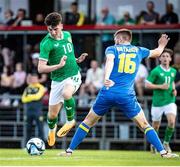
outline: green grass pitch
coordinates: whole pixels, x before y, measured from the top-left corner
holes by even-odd
[[[39,156],[32,156],[28,155],[25,149],[0,149],[0,166],[179,166],[180,164],[180,159],[165,159],[161,158],[159,154],[153,155],[149,152],[139,151],[111,151],[81,150],[77,150],[74,152],[72,157],[59,157],[57,154],[62,151],[61,150],[57,150],[49,149],[46,150],[43,155]]]

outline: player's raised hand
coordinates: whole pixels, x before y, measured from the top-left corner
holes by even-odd
[[[63,56],[60,61],[59,66],[59,68],[61,68],[66,64],[67,56]]]
[[[76,61],[78,63],[80,63],[84,61],[88,55],[88,53],[83,53],[80,55],[81,56],[77,58]]]
[[[114,82],[112,80],[106,79],[105,78],[104,84],[105,88],[106,86],[108,90],[110,88],[108,87],[112,87],[114,84]]]
[[[163,34],[162,34],[158,41],[159,46],[165,47],[170,39],[168,36],[169,35]]]
[[[167,90],[169,88],[169,84],[165,83],[163,84],[162,84],[160,88],[164,90]]]

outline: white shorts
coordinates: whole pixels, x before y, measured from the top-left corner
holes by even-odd
[[[177,107],[175,103],[170,103],[170,104],[160,107],[153,107],[152,105],[151,111],[152,121],[161,121],[161,119],[164,112],[165,115],[170,114],[174,114],[176,117],[177,113]]]
[[[49,99],[49,105],[55,105],[60,103],[60,102],[64,103],[64,97],[62,95],[63,90],[64,86],[68,84],[72,84],[75,88],[74,92],[73,93],[73,94],[77,91],[80,86],[82,81],[81,80],[81,75],[79,71],[78,74],[72,77],[70,77],[66,79],[61,82],[53,81],[51,83],[51,89]]]

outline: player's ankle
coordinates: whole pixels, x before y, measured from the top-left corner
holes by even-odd
[[[74,151],[69,148],[65,150],[67,152],[65,153],[72,154],[73,152]]]
[[[52,128],[49,128],[50,131],[55,131],[57,127],[57,124],[54,124],[56,125]]]
[[[163,151],[160,151],[161,156],[168,153],[167,152],[166,150],[161,150]]]
[[[75,119],[70,120],[72,121],[67,121],[68,124],[74,123],[75,121]]]

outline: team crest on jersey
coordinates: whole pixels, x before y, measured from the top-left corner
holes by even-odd
[[[164,76],[164,73],[160,73],[161,76]]]
[[[173,73],[171,73],[171,77],[174,77],[176,75]]]
[[[67,40],[71,43],[72,43],[72,39],[69,37]]]

